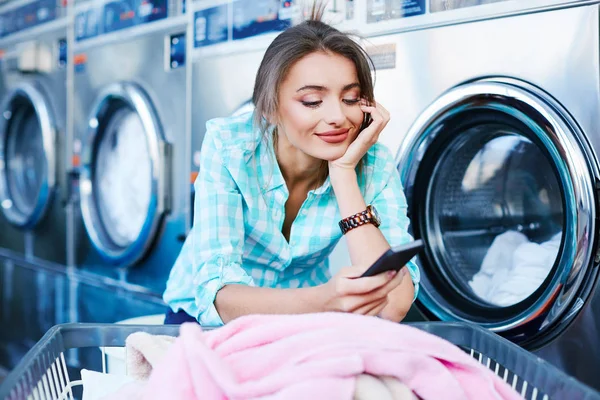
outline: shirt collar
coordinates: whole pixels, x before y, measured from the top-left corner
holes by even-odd
[[[265,192],[268,192],[281,187],[287,188],[280,168],[275,155],[273,139],[273,127],[270,127],[263,138],[260,140],[259,147],[257,152],[260,166],[257,166],[261,180],[266,181]],[[323,184],[319,187],[309,192],[318,195],[326,194],[331,188],[330,178],[328,176]]]
[[[273,146],[273,129],[269,128],[259,143],[258,154],[258,158],[260,165],[256,167],[260,177],[260,180],[267,184],[264,187],[266,193],[280,187],[285,187],[285,182],[283,176],[276,159]]]

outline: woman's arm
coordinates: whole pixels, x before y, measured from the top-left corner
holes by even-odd
[[[218,292],[215,301],[215,305],[222,320],[226,322],[241,316],[251,314],[292,314],[322,312],[346,312],[364,315],[378,315],[388,304],[388,296],[403,280],[402,274],[382,274],[372,277],[357,279],[365,270],[361,267],[352,266],[341,269],[331,280],[324,284],[316,287],[293,289],[282,289],[253,287],[242,285],[227,285]]]
[[[398,245],[409,242],[412,238],[407,231],[409,223],[407,216],[407,207],[398,172],[395,167],[394,161],[388,149],[380,144],[375,144],[371,156],[373,172],[368,178],[368,186],[375,191],[372,202],[383,220],[379,229],[370,223],[348,231],[346,237],[351,260],[353,265],[369,266],[379,257],[392,246]],[[342,218],[366,210],[366,203],[361,192],[355,170],[330,168],[330,177]],[[418,267],[411,262],[406,266],[411,279],[406,279],[388,295],[388,304],[380,315],[385,318],[397,322],[403,319],[408,312],[415,296],[415,292],[419,279]]]
[[[371,172],[368,178],[368,186],[375,187],[374,195],[368,194],[382,219],[382,225],[378,228],[371,224],[366,224],[346,232],[346,238],[352,264],[361,266],[366,269],[389,248],[412,240],[407,231],[409,222],[406,214],[407,206],[401,186],[399,175],[392,156],[385,146],[377,143],[379,135],[390,119],[389,113],[381,104],[375,103],[372,107],[362,103],[361,107],[363,112],[370,113],[372,118],[371,124],[361,132],[339,160],[329,161],[329,173],[332,186],[336,196],[341,217],[345,218],[365,210],[367,205],[360,188],[355,167],[361,158],[369,159]],[[396,321],[401,320],[409,310],[418,287],[419,275],[417,267],[412,262],[407,264],[407,270],[412,280],[406,279],[388,295],[388,304],[380,316]]]
[[[292,289],[281,289],[257,287],[252,287],[244,285],[225,285],[217,294],[215,301],[215,305],[223,322],[228,322],[240,316],[252,314],[297,314],[317,312],[323,311],[323,304],[319,290],[315,287]]]
[[[363,266],[367,268],[391,247],[385,234],[392,239],[391,243],[398,244],[412,240],[406,231],[408,220],[406,216],[406,205],[399,181],[399,177],[392,177],[391,180],[375,198],[373,204],[378,210],[382,219],[382,225],[378,228],[371,224],[367,224],[351,230],[345,234],[352,264]],[[366,209],[366,203],[363,197],[354,171],[346,170],[332,173],[331,181],[342,217],[353,215]],[[414,298],[415,290],[412,279],[404,279],[401,284],[388,295],[388,304],[381,314],[383,318],[398,322],[407,314]],[[414,271],[410,271],[410,277],[414,276]],[[410,264],[409,269],[417,267]]]
[[[345,235],[352,265],[361,265],[367,268],[375,261],[386,251],[390,249],[390,245],[380,229],[371,224],[367,224],[351,230]],[[341,217],[345,218],[365,210],[367,205],[364,199],[359,186],[356,171],[349,169],[340,169],[330,168],[330,179],[338,204]],[[389,216],[380,213],[383,219]]]

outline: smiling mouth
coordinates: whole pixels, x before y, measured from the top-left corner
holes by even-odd
[[[348,128],[344,129],[340,129],[321,133],[314,134],[322,140],[328,143],[340,143],[345,141],[349,134],[349,129]]]

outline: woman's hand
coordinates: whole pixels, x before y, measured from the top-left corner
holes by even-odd
[[[401,322],[407,315],[413,302],[414,296],[414,285],[405,266],[402,270],[407,271],[408,278],[403,280],[397,287],[388,294],[387,299],[387,305],[382,310],[379,315],[382,318],[395,322]]]
[[[352,266],[343,268],[336,274],[325,284],[318,287],[320,291],[323,307],[323,311],[332,311],[354,313],[364,315],[377,315],[385,308],[388,303],[388,294],[400,285],[407,274],[405,267],[397,273],[394,271],[387,272],[370,277],[359,278],[366,269],[363,267]]]
[[[369,106],[363,101],[360,105],[363,112],[371,115],[372,121],[356,138],[350,145],[343,156],[338,159],[329,162],[329,167],[330,171],[335,168],[354,170],[359,162],[366,153],[377,141],[381,132],[390,120],[390,113],[380,104],[376,103],[375,106]]]

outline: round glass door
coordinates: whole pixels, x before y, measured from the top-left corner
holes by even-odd
[[[561,188],[557,174],[551,162],[538,145],[532,141],[530,132],[519,130],[508,123],[502,124],[495,121],[464,129],[448,144],[434,165],[429,187],[426,194],[426,218],[424,226],[436,264],[453,291],[465,296],[466,300],[486,306],[510,307],[525,301],[538,290],[551,274],[561,246],[564,216]]]
[[[34,227],[42,217],[50,201],[49,196],[55,182],[54,177],[54,164],[55,160],[53,144],[55,135],[50,116],[44,97],[36,86],[32,84],[23,84],[9,94],[3,108],[2,119],[0,131],[1,160],[0,164],[2,175],[0,187],[0,203],[3,213],[11,223],[18,227],[29,228]]]
[[[108,235],[117,246],[122,247],[130,246],[139,237],[144,225],[151,199],[152,183],[152,165],[143,125],[137,113],[128,107],[124,107],[115,112],[108,122],[102,138],[98,143],[96,158],[94,166],[94,183],[98,190],[96,198],[103,225],[107,231]]]
[[[149,100],[137,86],[130,84],[115,84],[106,89],[100,96],[90,119],[88,144],[84,150],[83,168],[81,179],[81,205],[85,226],[92,242],[102,256],[110,262],[123,266],[131,265],[144,256],[154,238],[162,217],[167,210],[166,199],[168,195],[166,173],[169,164],[167,146],[155,112]]]
[[[598,175],[597,165],[584,135],[562,107],[539,89],[525,83],[507,79],[489,79],[463,85],[449,91],[432,104],[414,124],[403,144],[398,159],[409,206],[412,234],[426,241],[426,250],[419,260],[421,267],[421,288],[418,303],[429,317],[448,321],[457,320],[477,323],[531,348],[540,346],[556,337],[579,312],[596,283],[597,269],[593,268],[595,221],[595,180]]]

